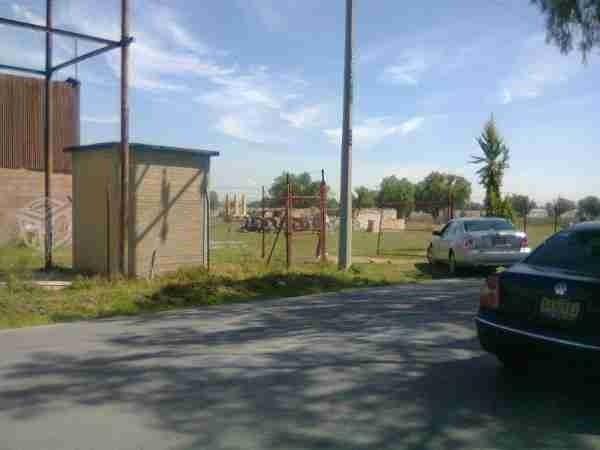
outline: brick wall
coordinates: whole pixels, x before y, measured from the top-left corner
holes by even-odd
[[[21,169],[8,169],[0,168],[0,244],[4,243],[17,237],[17,226],[16,217],[17,211],[36,199],[43,197],[44,193],[44,172]],[[65,174],[53,174],[53,187],[54,193],[53,198],[64,200],[71,196],[72,188],[72,181],[71,175]]]

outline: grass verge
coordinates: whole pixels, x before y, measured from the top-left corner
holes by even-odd
[[[185,270],[153,280],[118,280],[110,281],[99,278],[76,278],[71,287],[60,291],[49,291],[34,287],[28,280],[9,278],[6,287],[0,289],[0,329],[88,319],[133,315],[185,307],[203,306],[281,297],[288,297],[362,287],[377,286],[393,283],[412,282],[429,279],[429,275],[414,268],[411,272],[400,266],[367,264],[353,266],[349,272],[341,272],[331,265],[305,265],[294,271],[270,270],[265,268],[251,269],[231,264],[217,267],[213,274],[201,269]]]
[[[185,307],[202,306],[270,298],[287,297],[354,288],[423,281],[446,276],[443,269],[433,273],[425,262],[425,251],[432,234],[427,230],[410,230],[400,233],[385,233],[382,244],[382,259],[391,261],[383,264],[355,264],[349,272],[340,272],[333,265],[307,264],[299,261],[313,259],[317,236],[306,234],[298,235],[294,240],[295,263],[294,270],[288,272],[283,269],[284,260],[283,245],[277,246],[272,267],[266,267],[258,256],[260,237],[257,233],[239,233],[227,224],[216,227],[217,243],[235,243],[217,248],[213,256],[214,266],[210,274],[200,269],[185,270],[153,280],[109,280],[76,276],[70,269],[64,269],[48,274],[38,270],[42,262],[40,254],[26,247],[13,245],[0,248],[0,280],[7,283],[6,288],[0,288],[0,328],[7,328],[153,312]],[[357,261],[364,261],[375,254],[377,235],[373,233],[354,233],[354,255]],[[32,279],[58,279],[75,280],[70,288],[60,291],[47,291],[33,286]],[[530,239],[535,246],[551,233],[550,226],[531,226]],[[63,267],[70,267],[70,249],[56,251],[56,262]],[[336,235],[331,233],[328,240],[330,253],[335,255]],[[268,236],[268,250],[273,236]]]

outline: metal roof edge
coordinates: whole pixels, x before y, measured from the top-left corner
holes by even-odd
[[[188,153],[202,155],[212,157],[220,155],[220,152],[210,150],[168,146],[147,144],[143,143],[135,143],[133,142],[129,144],[131,150],[138,151],[155,151]],[[107,150],[111,150],[120,145],[120,142],[101,142],[99,143],[68,147],[63,150],[66,152],[94,151]]]

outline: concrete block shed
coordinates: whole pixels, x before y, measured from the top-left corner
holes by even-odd
[[[126,250],[126,266],[128,275],[146,277],[152,273],[169,272],[185,266],[206,266],[209,255],[209,204],[208,187],[211,157],[217,156],[219,152],[131,143],[130,148],[129,201],[129,223]],[[97,273],[118,273],[118,251],[120,191],[120,143],[110,142],[67,148],[72,154],[73,192],[73,265],[76,270]]]

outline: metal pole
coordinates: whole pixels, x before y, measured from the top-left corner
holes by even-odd
[[[111,219],[112,215],[111,208],[111,196],[110,198],[111,190],[111,186],[109,183],[106,188],[106,243],[105,241],[106,249],[106,273],[109,279],[112,278],[111,249]]]
[[[340,228],[338,259],[339,270],[347,270],[352,264],[352,185],[351,181],[352,163],[352,115],[353,93],[353,50],[354,40],[353,25],[354,0],[346,0],[346,25],[345,48],[344,91],[343,121],[342,136],[341,179],[340,199],[341,203]]]
[[[53,157],[53,106],[52,83],[52,62],[53,40],[52,33],[46,31],[46,51],[45,92],[44,136],[44,184],[45,206],[45,267],[47,271],[53,267],[53,256],[52,252],[53,240],[53,221],[51,205],[52,189]],[[46,0],[46,26],[51,29],[53,20],[52,15],[52,0]]]
[[[266,223],[265,220],[266,216],[265,209],[265,188],[266,187],[262,186],[262,197],[261,201],[262,213],[262,222],[261,231],[262,235],[261,254],[262,259],[264,259],[266,255],[265,246],[265,227]]]
[[[120,42],[109,39],[61,29],[40,25],[30,23],[7,18],[5,17],[0,17],[0,25],[6,25],[15,27],[19,27],[45,33],[49,32],[55,35],[70,37],[107,45],[110,44],[117,44]]]
[[[326,264],[327,261],[327,249],[326,245],[327,233],[327,186],[325,180],[325,172],[326,171],[322,170],[321,175],[322,175],[320,196],[321,206],[321,229],[320,246],[321,261]]]
[[[292,210],[292,191],[288,173],[287,178],[287,186],[286,209],[286,268],[289,270],[291,266],[292,256]]]
[[[377,244],[376,255],[380,257],[381,251],[381,244],[383,232],[383,221],[384,215],[383,206],[380,210],[379,221],[378,233]]]
[[[126,261],[127,255],[126,250],[128,219],[129,169],[129,82],[129,17],[130,13],[129,4],[129,0],[122,0],[121,7],[122,5],[121,17],[122,21],[121,28],[121,38],[122,42],[121,55],[121,141],[120,145],[121,149],[121,190],[119,226],[119,267],[121,274],[126,275]],[[132,265],[130,260],[128,265]]]

